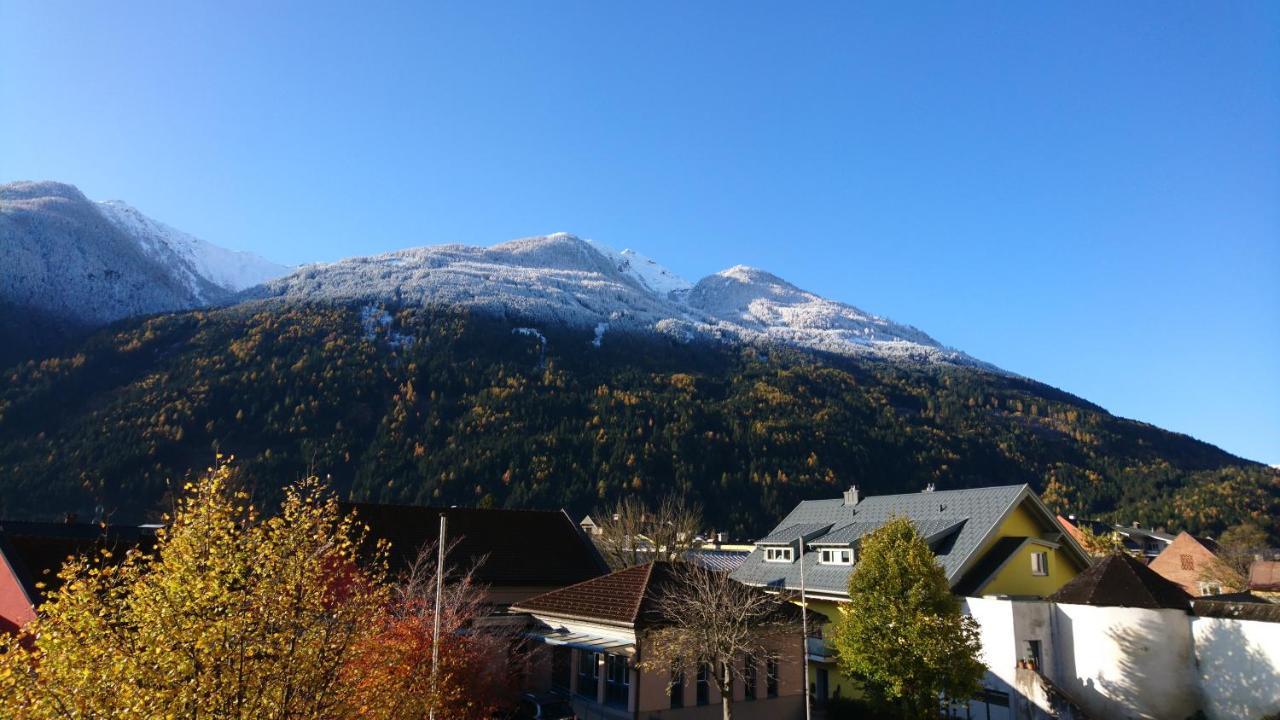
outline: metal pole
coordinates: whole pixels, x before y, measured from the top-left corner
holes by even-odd
[[[804,674],[805,720],[811,720],[811,702],[809,690],[809,674],[807,645],[808,641],[807,618],[807,603],[805,587],[805,575],[804,566],[805,546],[803,535],[798,538],[799,544],[800,583],[802,618],[802,661]]]
[[[436,574],[436,590],[433,621],[431,680],[432,694],[432,701],[429,711],[429,720],[435,720],[436,715],[435,708],[437,697],[437,670],[439,650],[439,639],[441,620],[446,538],[447,519],[445,513],[441,513]]]

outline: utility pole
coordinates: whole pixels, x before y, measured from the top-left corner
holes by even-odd
[[[805,585],[805,572],[804,568],[805,546],[803,534],[798,537],[800,574],[800,584],[802,619],[802,652],[801,657],[804,670],[804,684],[805,720],[811,720],[811,702],[809,690],[808,644],[807,603]]]
[[[445,513],[440,513],[440,521],[436,575],[436,589],[433,622],[431,679],[432,693],[432,701],[429,711],[429,720],[436,720],[435,705],[438,698],[437,691],[437,672],[439,649],[439,637],[441,625],[442,599],[447,529],[447,519]]]

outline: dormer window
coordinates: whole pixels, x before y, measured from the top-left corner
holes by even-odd
[[[848,548],[824,548],[819,551],[819,560],[820,564],[829,565],[853,565],[853,550]]]
[[[765,562],[782,562],[789,563],[794,561],[793,548],[789,547],[769,547],[765,548]]]

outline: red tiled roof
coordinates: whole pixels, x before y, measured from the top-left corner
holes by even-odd
[[[1280,590],[1280,561],[1264,561],[1260,560],[1254,562],[1250,568],[1249,586],[1250,590],[1273,591]]]

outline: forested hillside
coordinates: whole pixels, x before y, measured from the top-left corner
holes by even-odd
[[[747,536],[768,528],[799,499],[833,496],[854,482],[870,493],[1029,482],[1059,510],[1210,533],[1249,517],[1277,534],[1280,474],[1185,436],[1110,415],[1086,401],[1035,382],[963,367],[902,365],[739,346],[679,343],[653,336],[606,334],[596,348],[592,332],[540,327],[446,310],[315,305],[241,307],[123,321],[54,358],[21,362],[3,371],[0,393],[0,517],[56,517],[72,510],[88,517],[99,505],[115,520],[157,517],[186,475],[211,464],[215,453],[233,454],[263,501],[272,502],[280,485],[312,472],[331,474],[338,489],[356,499],[390,502],[565,508],[580,514],[632,492],[654,497],[676,490],[704,503],[709,522]]]

